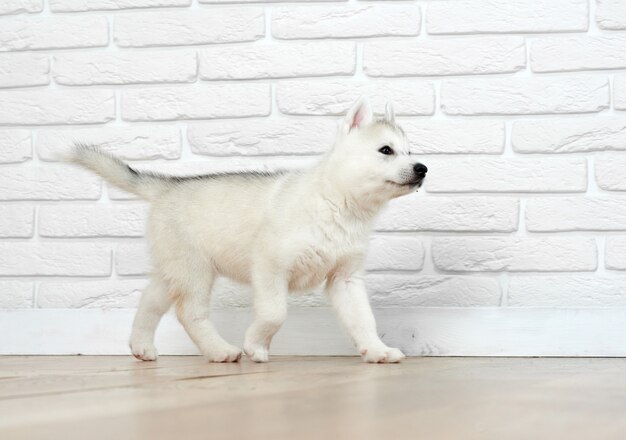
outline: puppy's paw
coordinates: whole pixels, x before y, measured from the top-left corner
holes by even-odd
[[[212,349],[210,353],[206,353],[205,356],[209,362],[224,363],[237,362],[241,359],[242,353],[241,349],[237,347],[231,345],[227,345],[218,349],[213,350]]]
[[[158,358],[158,354],[156,348],[154,344],[137,341],[131,341],[130,346],[133,356],[137,359],[144,361],[154,361]]]
[[[398,349],[385,346],[377,347],[367,348],[360,350],[361,355],[364,362],[373,363],[397,363],[405,359],[406,356]]]
[[[248,357],[253,361],[259,363],[265,363],[269,361],[269,349],[261,346],[245,346],[245,352]]]

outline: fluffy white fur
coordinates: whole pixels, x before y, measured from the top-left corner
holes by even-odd
[[[325,289],[339,317],[354,341],[364,361],[381,363],[400,361],[405,357],[400,350],[386,346],[379,338],[363,280],[367,244],[373,220],[388,200],[412,192],[421,185],[425,172],[415,168],[415,158],[410,156],[404,133],[395,123],[392,109],[389,105],[384,119],[374,120],[367,101],[359,101],[341,121],[335,146],[312,169],[264,175],[229,174],[180,178],[138,172],[94,147],[78,146],[74,151],[73,160],[97,173],[109,181],[150,201],[151,207],[148,223],[148,236],[154,270],[150,283],[144,291],[134,322],[130,345],[133,355],[142,360],[157,359],[154,334],[160,318],[174,303],[179,320],[200,350],[212,362],[234,362],[241,358],[241,350],[222,339],[209,319],[210,291],[216,276],[224,276],[253,286],[255,318],[245,335],[244,351],[255,362],[268,362],[270,342],[287,317],[287,297],[290,292],[307,291],[325,282]],[[384,145],[392,148],[395,154],[384,154],[379,151]]]

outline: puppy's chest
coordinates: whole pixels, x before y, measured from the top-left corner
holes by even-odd
[[[340,232],[333,235],[324,234],[316,239],[305,244],[298,250],[291,269],[290,289],[298,291],[314,288],[323,282],[330,274],[339,269],[347,266],[354,267],[359,267],[365,256],[367,245],[367,235],[356,232],[349,234]]]

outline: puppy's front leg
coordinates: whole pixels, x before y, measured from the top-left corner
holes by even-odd
[[[364,361],[372,363],[397,363],[406,357],[399,349],[389,347],[382,342],[377,334],[375,321],[368,298],[364,282],[360,274],[354,274],[350,276],[339,275],[328,281],[326,289],[337,314],[349,333],[358,349]]]
[[[287,279],[279,277],[270,273],[257,274],[253,283],[254,293],[254,299],[255,317],[253,322],[248,329],[245,336],[244,350],[251,359],[256,362],[267,362],[269,359],[269,347],[272,339],[275,334],[280,328],[286,319],[287,315],[287,306],[288,284]]]

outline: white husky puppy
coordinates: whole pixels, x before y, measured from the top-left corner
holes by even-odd
[[[410,193],[420,187],[428,169],[410,156],[406,138],[402,130],[395,122],[392,107],[387,105],[385,118],[375,120],[367,102],[361,99],[341,121],[335,146],[313,167],[303,171],[253,174],[218,174],[179,178],[139,172],[94,147],[78,146],[73,151],[73,161],[94,171],[112,183],[151,202],[148,224],[148,236],[154,270],[149,284],[143,293],[133,325],[130,347],[134,356],[143,360],[156,360],[154,334],[160,318],[175,303],[178,318],[203,355],[213,362],[235,362],[241,358],[241,350],[222,339],[209,319],[210,290],[216,277],[223,276],[253,286],[255,317],[245,336],[244,351],[254,362],[268,362],[270,342],[287,317],[287,297],[290,292],[307,291],[323,283],[336,312],[351,336],[364,361],[377,363],[398,362],[404,358],[402,351],[387,346],[379,338],[364,283],[364,264],[370,231],[374,218],[390,199]]]

